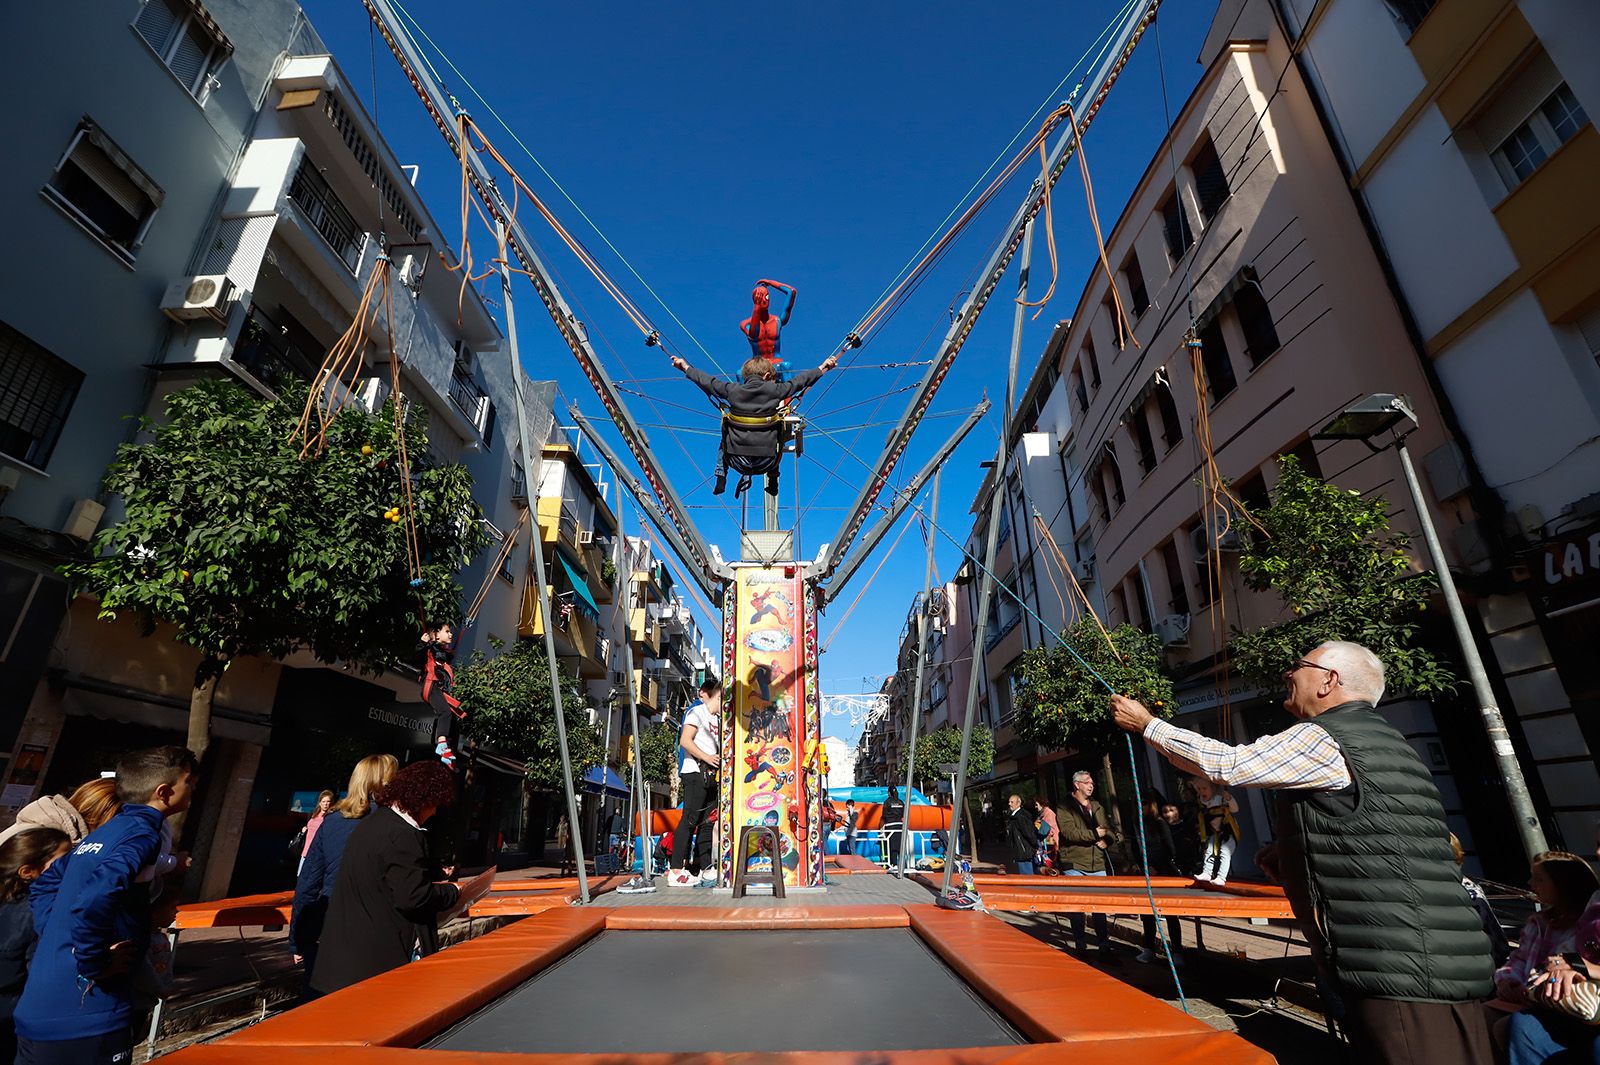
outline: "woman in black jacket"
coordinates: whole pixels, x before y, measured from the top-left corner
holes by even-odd
[[[435,950],[437,915],[455,905],[459,890],[452,884],[435,882],[422,825],[454,798],[454,774],[440,763],[428,761],[407,765],[376,796],[379,807],[356,826],[346,846],[310,981],[313,990],[324,995],[399,966]]]

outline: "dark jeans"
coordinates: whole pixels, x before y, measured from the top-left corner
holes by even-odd
[[[1600,1028],[1582,1024],[1575,1019],[1543,1011],[1527,1010],[1510,1015],[1507,1031],[1509,1065],[1542,1065],[1546,1062],[1576,1065],[1583,1063],[1600,1063]]]
[[[1100,950],[1109,952],[1112,948],[1106,914],[1092,914],[1096,937]],[[1080,952],[1088,950],[1085,930],[1085,914],[1075,913],[1069,915],[1076,946]],[[1094,876],[1103,877],[1109,874],[1104,870],[1091,873],[1070,869],[1064,871],[1063,876]]]
[[[133,1058],[133,1044],[131,1030],[123,1029],[115,1032],[75,1039],[53,1040],[35,1040],[19,1037],[16,1061],[20,1065],[131,1065]]]
[[[1152,915],[1146,914],[1141,917],[1143,925],[1142,946],[1147,950],[1153,951],[1157,950],[1158,940],[1155,919]],[[1182,942],[1181,924],[1177,917],[1166,917],[1168,947],[1174,952],[1181,948]]]
[[[697,773],[684,774],[681,778],[683,793],[683,814],[674,834],[671,868],[678,869],[684,868],[690,849],[690,838],[694,838],[694,866],[701,871],[712,867],[712,839],[714,832],[706,822],[717,803],[718,791],[716,775],[703,770]]]

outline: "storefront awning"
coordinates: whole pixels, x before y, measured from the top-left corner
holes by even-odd
[[[584,580],[563,555],[558,553],[558,557],[570,583],[587,614],[595,619],[599,618],[599,609]]]
[[[581,790],[590,794],[603,794],[614,797],[625,798],[630,794],[619,775],[608,767],[600,766],[590,769],[584,776],[581,783]]]

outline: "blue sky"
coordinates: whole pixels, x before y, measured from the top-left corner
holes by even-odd
[[[1121,7],[1107,0],[1072,3],[823,3],[755,11],[721,4],[517,4],[479,0],[410,0],[405,7],[465,78],[434,62],[508,158],[689,360],[711,369],[710,361],[488,112],[491,106],[720,365],[732,371],[749,351],[737,329],[757,277],[796,284],[799,300],[782,352],[799,368],[829,355],[1040,105],[1059,101],[1084,70],[1057,88]],[[532,231],[616,381],[654,398],[627,397],[708,539],[736,555],[738,521],[702,483],[712,463],[716,422],[704,400],[639,333],[541,222]],[[918,368],[841,370],[805,404],[832,439],[812,433],[800,464],[784,469],[785,521],[800,484],[802,549],[809,554],[832,537],[907,397],[886,394],[918,380]],[[458,167],[356,0],[303,0],[310,17],[404,162],[420,164],[419,188],[452,243],[458,240]],[[959,541],[971,525],[968,509],[997,442],[1015,280],[1008,277],[963,351],[897,474],[909,478],[985,391],[997,406],[945,468],[940,523]],[[871,561],[821,621],[823,691],[873,691],[894,665],[900,629],[922,576],[924,541],[915,527],[902,537],[841,630],[838,624],[880,559]],[[1102,220],[1111,225],[1166,129],[1155,31],[1147,34],[1085,139]],[[1026,168],[855,361],[862,366],[930,358],[947,322],[947,307],[967,288],[1033,174]],[[1056,297],[1024,334],[1021,374],[1031,370],[1056,320],[1069,316],[1095,259],[1075,166],[1058,184],[1054,220],[1062,270]],[[592,417],[601,407],[526,284],[517,293],[522,357],[531,377],[552,378]],[[1202,72],[1195,59],[1215,7],[1170,1],[1159,19],[1169,109],[1176,112]],[[959,565],[958,549],[940,536],[935,567],[947,577]],[[1036,294],[1050,276],[1041,239],[1035,250]],[[493,245],[480,229],[472,237],[481,261]],[[851,736],[847,721],[828,722],[827,732]]]

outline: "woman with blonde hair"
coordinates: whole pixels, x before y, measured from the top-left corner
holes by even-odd
[[[37,828],[49,828],[65,833],[71,842],[76,843],[108,821],[123,805],[116,797],[116,782],[114,776],[94,779],[78,787],[70,797],[47,795],[31,802],[19,810],[12,825],[0,832],[0,845],[22,831]]]
[[[310,971],[345,848],[358,823],[373,810],[376,795],[390,782],[399,770],[398,758],[388,754],[368,755],[357,763],[350,777],[346,794],[326,817],[311,842],[298,875],[288,940],[295,962]]]

